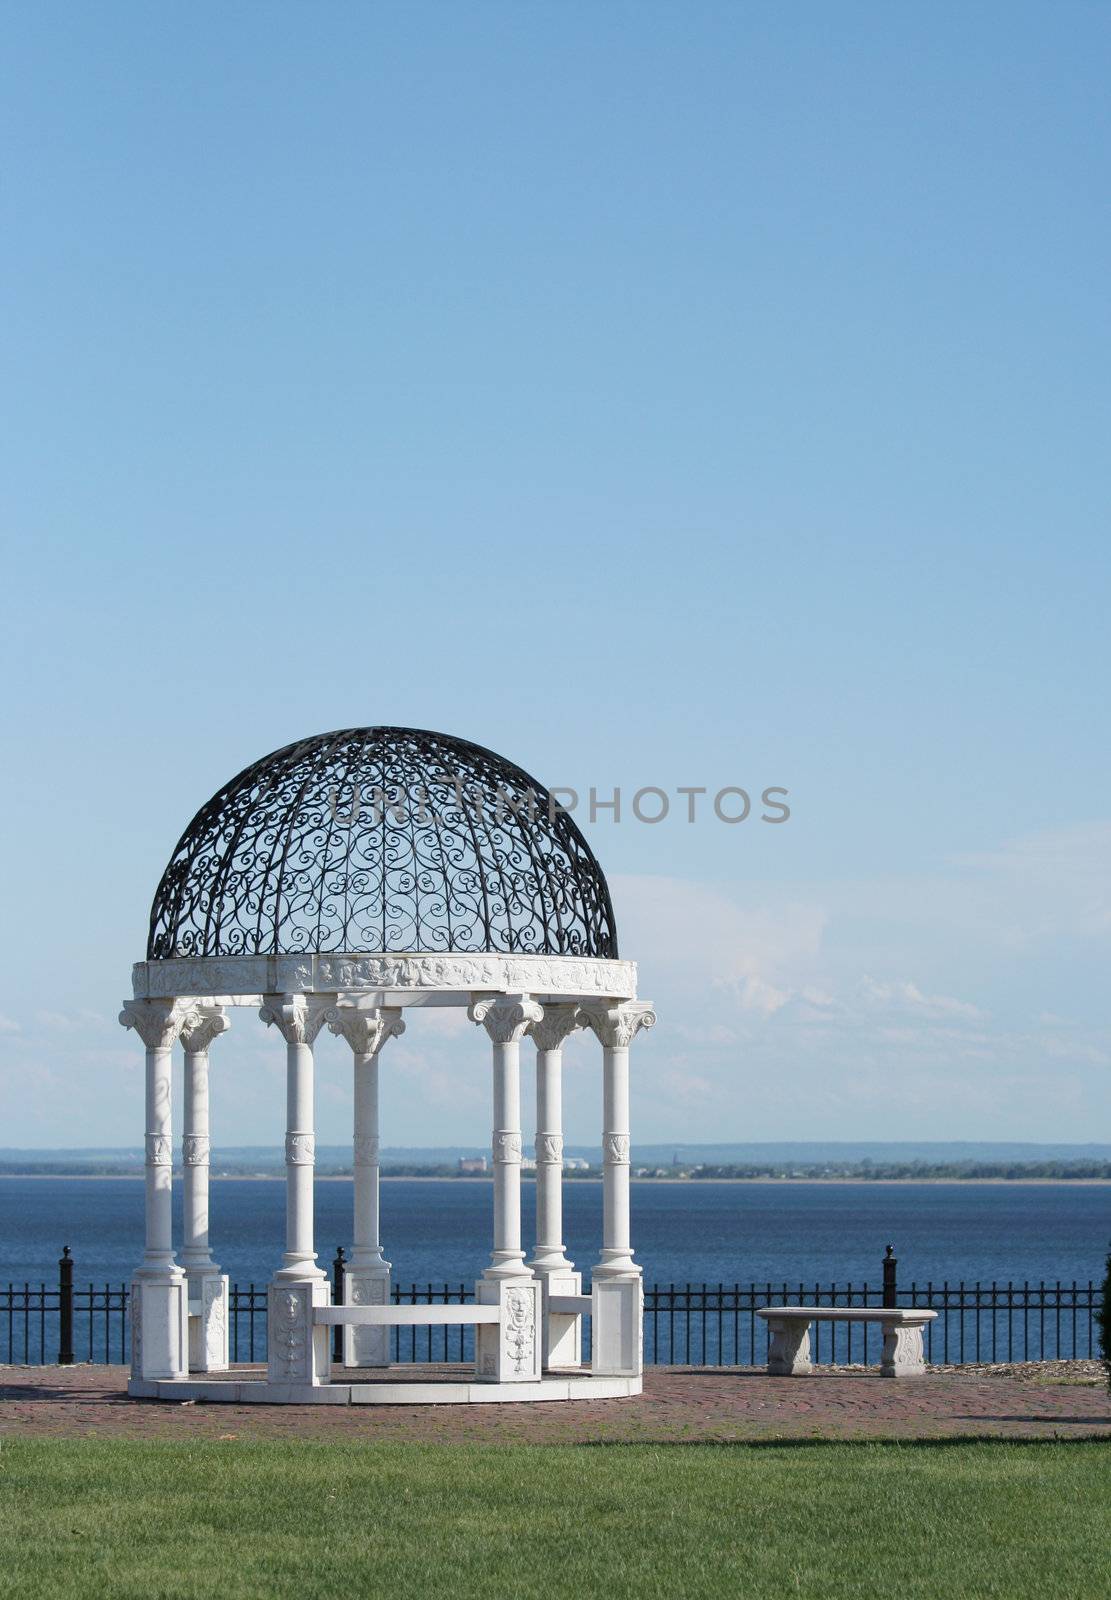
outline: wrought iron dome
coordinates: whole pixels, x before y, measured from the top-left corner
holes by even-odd
[[[147,959],[331,952],[451,952],[561,955],[616,959],[618,952],[612,905],[604,875],[583,835],[569,816],[550,807],[549,792],[518,767],[481,746],[448,735],[395,727],[371,727],[331,732],[286,746],[244,769],[200,810],[184,833],[158,885],[151,912]]]

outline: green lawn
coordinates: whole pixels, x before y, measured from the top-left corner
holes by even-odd
[[[498,1600],[536,1596],[870,1596],[882,1589],[905,1596],[1106,1597],[1111,1593],[1111,1445],[1098,1443],[838,1444],[751,1446],[442,1446],[211,1442],[195,1443],[62,1441],[4,1442],[0,1450],[0,1595],[164,1597],[485,1595]]]

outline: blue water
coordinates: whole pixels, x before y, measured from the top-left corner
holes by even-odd
[[[878,1283],[884,1244],[895,1244],[900,1283],[1100,1280],[1111,1234],[1111,1186],[1000,1184],[722,1184],[698,1181],[632,1185],[633,1241],[647,1283],[696,1282]],[[133,1179],[0,1179],[0,1283],[53,1281],[62,1244],[71,1245],[77,1282],[124,1282],[140,1260],[143,1229],[143,1184]],[[489,1259],[492,1192],[489,1182],[403,1179],[382,1183],[382,1236],[396,1282],[469,1281],[479,1274]],[[280,1261],[284,1229],[284,1185],[259,1179],[212,1181],[211,1232],[214,1255],[234,1280],[265,1282]],[[577,1179],[565,1185],[565,1238],[574,1262],[586,1272],[597,1257],[601,1233],[601,1185]],[[338,1244],[350,1245],[352,1184],[342,1179],[316,1185],[316,1239],[321,1262],[329,1264]],[[533,1185],[524,1182],[525,1249],[532,1243]]]

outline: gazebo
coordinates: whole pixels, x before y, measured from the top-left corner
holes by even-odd
[[[287,746],[243,770],[199,811],[175,848],[153,900],[146,960],[138,963],[120,1019],[145,1045],[145,1254],[132,1283],[132,1395],[158,1398],[280,1402],[383,1403],[616,1397],[639,1393],[642,1379],[642,1283],[629,1238],[629,1046],[656,1018],[650,1005],[636,998],[636,966],[619,958],[611,899],[603,873],[578,827],[543,786],[489,749],[445,735],[391,726],[331,732]],[[390,1273],[379,1232],[379,1055],[425,1007],[462,1006],[488,1036],[492,1060],[493,1241],[491,1259],[467,1305],[391,1305]],[[253,1007],[286,1046],[286,1250],[268,1288],[267,1374],[246,1377],[229,1366],[229,1288],[209,1241],[209,1051],[236,1007]],[[580,1027],[594,1034],[602,1050],[603,1241],[587,1295],[562,1241],[562,1045]],[[314,1042],[325,1025],[353,1051],[354,1241],[338,1305],[314,1248]],[[429,1381],[388,1362],[391,1325],[473,1324],[475,1364]],[[521,1241],[520,1043],[527,1036],[536,1049],[536,1248],[526,1263]],[[184,1053],[184,1231],[178,1263],[172,1224],[171,1073],[177,1042]],[[333,1371],[331,1334],[343,1327],[343,1364]],[[582,1364],[582,1320],[592,1317],[590,1364]]]

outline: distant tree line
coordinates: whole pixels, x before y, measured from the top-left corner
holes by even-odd
[[[931,1180],[1111,1180],[1111,1162],[1092,1159],[1031,1161],[882,1162],[866,1158],[860,1161],[805,1163],[718,1164],[634,1166],[633,1177],[684,1180],[926,1181]],[[137,1177],[144,1171],[141,1160],[25,1160],[0,1160],[0,1176]],[[383,1163],[382,1174],[387,1177],[489,1179],[491,1173],[460,1173],[457,1163],[412,1163]],[[221,1163],[217,1154],[212,1164],[213,1176],[278,1177],[285,1171],[278,1158],[272,1164],[235,1161]],[[316,1175],[324,1177],[351,1176],[350,1164],[331,1162],[317,1164]],[[598,1179],[600,1164],[584,1169],[565,1170],[565,1180]]]

